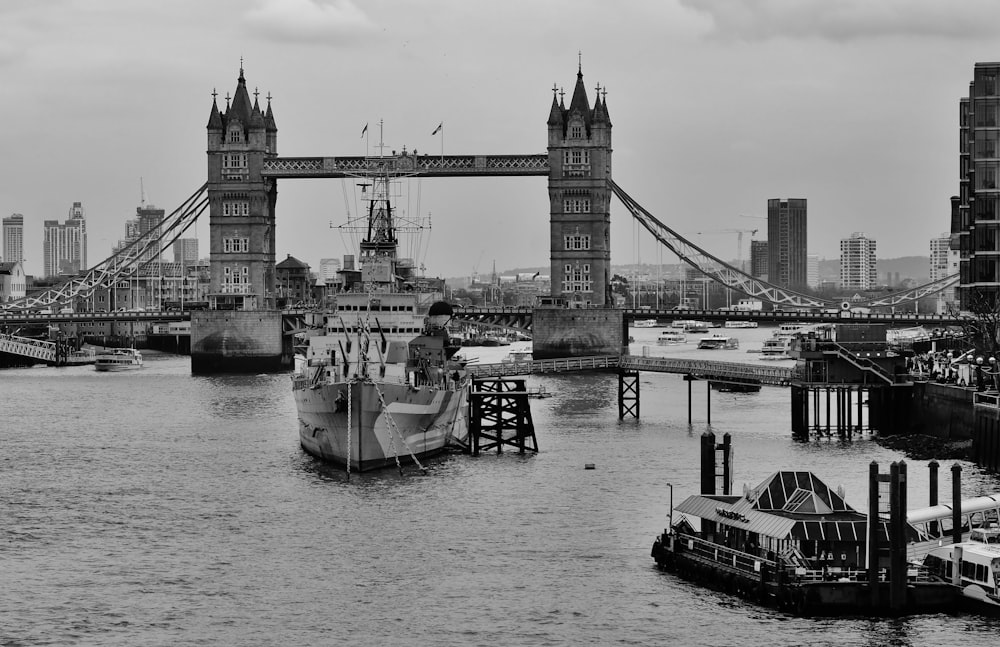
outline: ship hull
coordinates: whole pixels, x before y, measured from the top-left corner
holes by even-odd
[[[367,471],[421,460],[439,453],[450,445],[460,446],[467,441],[467,388],[449,389],[415,388],[406,384],[340,381],[296,388],[293,392],[298,413],[300,444],[306,452],[324,461],[347,467],[353,471]]]

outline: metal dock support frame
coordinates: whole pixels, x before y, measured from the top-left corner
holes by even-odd
[[[635,370],[619,369],[618,374],[618,392],[619,420],[624,419],[626,415],[630,415],[636,419],[639,419],[640,407],[640,395],[639,372]]]
[[[539,452],[524,379],[474,379],[469,401],[470,413],[469,419],[471,448],[472,455],[478,456],[480,452],[495,449],[499,455],[505,445],[517,448],[520,454]]]

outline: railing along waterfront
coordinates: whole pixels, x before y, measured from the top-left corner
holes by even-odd
[[[473,364],[466,367],[473,377],[499,377],[531,374],[619,368],[631,370],[683,374],[688,374],[700,379],[734,380],[741,381],[753,380],[763,384],[785,386],[792,380],[793,368],[774,366],[760,366],[744,363],[646,357],[624,355],[620,356],[594,356],[537,360],[511,361],[478,365]]]
[[[537,373],[548,373],[617,368],[620,360],[619,356],[588,356],[584,357],[558,358],[552,359],[515,361],[487,364],[471,364],[466,366],[467,371],[475,378],[500,377],[532,374]]]
[[[683,552],[727,570],[758,578],[759,570],[765,566],[773,572],[779,568],[786,573],[787,580],[800,583],[830,581],[834,579],[838,581],[868,582],[868,571],[864,569],[852,569],[833,566],[822,569],[812,569],[787,565],[779,567],[776,562],[757,555],[722,546],[690,534],[678,533],[674,536],[680,547],[679,552]],[[909,564],[907,568],[907,579],[909,583],[938,581],[928,568],[921,565]],[[879,569],[878,579],[881,583],[889,581],[887,569]]]

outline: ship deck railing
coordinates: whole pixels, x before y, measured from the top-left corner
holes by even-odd
[[[786,581],[793,581],[799,583],[838,582],[868,582],[868,569],[856,569],[831,566],[824,568],[797,567],[767,559],[759,555],[727,547],[691,534],[675,533],[675,552],[688,554],[727,571],[755,578],[759,577],[760,570],[766,565],[771,572],[783,571]],[[907,564],[907,578],[910,583],[919,582],[935,582],[940,580],[923,565]],[[887,569],[879,569],[879,582],[889,582]]]

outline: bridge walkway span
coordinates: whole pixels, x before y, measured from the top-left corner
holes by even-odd
[[[786,387],[792,379],[792,368],[779,366],[761,366],[745,363],[646,357],[627,355],[605,355],[567,358],[515,361],[467,365],[467,369],[475,378],[500,377],[612,369],[681,374],[686,374],[698,379],[721,381],[750,382]]]

